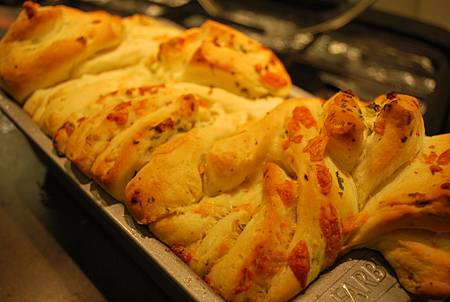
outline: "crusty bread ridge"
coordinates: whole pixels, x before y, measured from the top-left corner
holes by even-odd
[[[204,23],[201,27],[188,30],[182,34],[161,44],[158,62],[152,68],[164,70],[166,80],[173,79],[183,82],[192,82],[208,86],[220,87],[236,94],[251,98],[255,98],[274,95],[285,97],[290,92],[291,80],[283,65],[273,52],[241,33],[225,25],[209,20]]]
[[[32,2],[27,1],[17,19],[2,39],[0,46],[0,54],[2,58],[0,65],[0,76],[2,88],[9,92],[14,98],[21,102],[35,90],[41,88],[46,88],[69,78],[72,70],[76,65],[98,52],[118,45],[122,39],[123,27],[119,18],[103,12],[97,12],[87,13],[64,6],[42,7]]]

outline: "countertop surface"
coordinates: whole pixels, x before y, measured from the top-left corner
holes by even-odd
[[[157,286],[148,274],[143,271],[101,227],[59,183],[57,178],[49,172],[25,137],[0,110],[0,301],[167,301],[171,301],[163,290]]]

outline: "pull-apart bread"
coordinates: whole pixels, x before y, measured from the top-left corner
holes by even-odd
[[[299,293],[342,254],[354,248],[367,247],[380,251],[395,270],[402,285],[412,293],[433,297],[450,296],[450,134],[426,137],[418,102],[414,97],[393,93],[381,96],[369,103],[360,101],[352,92],[340,92],[328,100],[287,98],[292,83],[279,59],[269,50],[238,31],[213,21],[207,21],[200,27],[182,31],[171,25],[142,16],[119,18],[103,12],[84,12],[63,6],[45,7],[26,1],[23,10],[0,43],[0,82],[3,88],[20,103],[26,102],[24,108],[43,131],[53,138],[55,149],[127,207],[138,223],[144,224],[225,299],[232,301],[287,301]]]
[[[212,21],[207,21],[201,27],[187,30],[182,34],[172,38],[161,44],[158,64],[154,64],[152,68],[155,72],[164,74],[163,79],[197,83],[203,85],[219,87],[246,97],[253,98],[275,95],[276,96],[285,96],[290,92],[291,81],[282,64],[272,51],[264,47],[259,43],[239,32],[219,23]]]
[[[69,78],[74,67],[95,54],[102,51],[119,45],[123,34],[123,28],[120,18],[101,12],[86,13],[72,8],[60,6],[48,7],[41,7],[37,4],[30,2],[25,2],[23,9],[16,20],[3,38],[0,49],[0,54],[2,58],[0,69],[2,87],[16,99],[22,101],[37,89],[51,86]]]
[[[84,12],[64,6],[42,7],[35,3],[27,1],[18,17],[2,40],[0,47],[0,55],[2,59],[0,66],[0,82],[3,88],[21,103],[37,89],[50,87],[63,81],[87,74],[96,74],[106,71],[133,65],[141,62],[155,59],[159,50],[159,44],[180,32],[177,28],[145,16],[133,16],[122,19],[104,12]]]

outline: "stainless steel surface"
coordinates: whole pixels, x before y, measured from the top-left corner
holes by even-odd
[[[55,153],[50,139],[46,137],[19,106],[1,94],[0,99],[0,109],[6,113],[11,119],[38,147],[45,155],[68,179],[72,184],[84,193],[86,205],[98,209],[98,215],[103,216],[117,228],[112,232],[120,232],[132,241],[139,252],[144,254],[148,263],[155,264],[170,275],[173,280],[184,292],[188,297],[198,301],[223,301],[206,284],[203,280],[195,274],[163,244],[152,236],[148,231],[135,223],[122,204],[114,200],[95,184],[89,181],[74,168],[67,159],[58,157]],[[410,301],[408,294],[402,289],[387,267],[381,256],[374,252],[366,250],[352,252],[342,259],[333,269],[324,273],[303,292],[293,300],[297,302],[324,301]],[[295,96],[311,96],[295,86],[291,94]],[[40,173],[34,169],[32,173]]]
[[[317,280],[309,286],[307,290],[303,295],[299,295],[295,302],[306,301],[310,302],[329,301],[349,301],[353,302],[372,301],[388,301],[405,302],[410,301],[410,297],[399,285],[396,279],[392,276],[390,271],[386,268],[386,264],[383,258],[375,252],[368,250],[358,250],[349,254],[342,259],[340,264],[336,265],[332,270],[321,274]]]

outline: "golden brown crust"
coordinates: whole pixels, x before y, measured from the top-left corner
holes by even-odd
[[[422,150],[409,165],[403,168],[393,180],[368,201],[364,209],[348,223],[350,227],[345,227],[350,234],[347,246],[353,246],[362,245],[376,238],[381,235],[397,229],[405,228],[420,229],[425,229],[436,232],[448,232],[450,228],[450,190],[446,189],[446,184],[450,182],[450,164],[444,164],[438,165],[443,170],[434,174],[428,167],[435,165],[440,153],[445,155],[450,148],[450,134],[425,138]],[[435,160],[429,161],[429,153],[436,154]]]
[[[260,165],[271,148],[273,143],[273,139],[278,131],[281,131],[282,122],[288,111],[293,109],[296,102],[286,101],[283,106],[278,107],[253,126],[243,130],[241,133],[219,141],[212,146],[205,159],[204,189],[207,194],[212,195],[227,191],[239,185],[253,172],[254,168]]]
[[[431,297],[444,297],[450,295],[448,261],[450,254],[448,233],[450,233],[450,166],[447,159],[447,155],[450,149],[450,133],[432,137],[426,137],[421,151],[410,164],[403,168],[393,180],[367,202],[365,209],[360,213],[346,222],[346,233],[349,237],[345,250],[358,246],[367,246],[380,250],[396,271],[403,286],[410,292]],[[439,167],[438,171],[429,167]]]
[[[422,142],[424,135],[424,128],[423,121],[419,107],[418,100],[413,97],[399,94],[389,94],[377,98],[374,102],[376,110],[368,108],[365,110],[378,111],[373,124],[368,126],[371,132],[367,137],[363,157],[353,173],[354,178],[358,189],[360,208],[362,208],[369,196],[398,169],[416,156],[422,146]]]
[[[336,95],[327,102],[325,110],[324,126],[329,139],[327,145],[327,150],[332,158],[339,165],[347,171],[351,171],[357,163],[363,150],[364,142],[364,133],[365,127],[358,97],[354,95],[351,91],[346,91]]]
[[[69,120],[73,122],[87,114],[90,109],[100,97],[117,90],[126,88],[144,86],[152,83],[150,75],[146,68],[140,65],[131,67],[107,72],[97,75],[86,75],[78,79],[74,79],[46,89],[37,90],[26,102],[24,109],[42,129],[47,134],[53,137],[56,132]]]
[[[206,151],[209,146],[210,141],[201,136],[202,132],[197,130],[177,138],[155,150],[150,161],[131,181],[127,186],[125,202],[128,208],[138,221],[140,223],[146,224],[154,222],[161,217],[170,214],[172,208],[186,205],[197,202],[202,194],[201,176],[197,166],[200,164],[200,158]],[[189,154],[189,158],[184,159],[184,154]]]
[[[23,9],[14,23],[2,39],[0,46],[0,80],[2,87],[6,90],[17,100],[21,102],[34,91],[40,88],[46,88],[69,78],[71,72],[75,66],[99,51],[113,47],[119,44],[122,38],[122,25],[119,18],[103,12],[94,12],[88,13],[64,6],[42,7],[35,3],[28,1],[23,4]]]
[[[99,152],[103,151],[104,147],[91,144],[87,144],[87,136],[95,137],[97,142],[104,138],[103,143],[110,141],[120,130],[126,128],[138,118],[154,111],[159,107],[163,106],[162,102],[155,102],[149,101],[159,90],[164,88],[164,85],[153,85],[122,89],[113,91],[102,96],[87,106],[84,112],[78,112],[72,115],[55,134],[53,139],[54,145],[58,152],[65,155],[77,164],[83,172],[88,173],[92,162],[88,164],[84,164],[84,158],[89,157],[95,159]]]
[[[291,88],[291,80],[284,67],[273,52],[241,33],[225,25],[210,20],[206,22],[199,28],[187,30],[181,35],[161,44],[159,56],[161,66],[164,70],[169,71],[168,78],[210,86],[220,87],[236,94],[252,98],[268,96],[287,96]]]
[[[229,252],[216,263],[206,277],[208,284],[221,293],[228,300],[238,300],[243,298],[255,301],[264,299],[265,293],[271,286],[271,279],[283,268],[288,256],[287,251],[289,243],[292,237],[295,225],[295,204],[286,205],[283,201],[283,195],[279,193],[286,181],[292,182],[279,167],[271,162],[264,166],[262,173],[263,177],[263,201],[262,209],[254,216]],[[295,185],[291,187],[293,191],[289,195],[297,196]],[[228,278],[221,278],[224,274]],[[297,257],[290,256],[292,260]]]
[[[202,177],[205,172],[204,159],[215,141],[234,133],[245,123],[250,121],[254,116],[259,117],[263,116],[271,107],[260,109],[257,102],[251,102],[247,100],[247,104],[240,98],[234,100],[230,95],[224,94],[217,89],[205,95],[191,85],[178,85],[174,86],[197,90],[202,99],[208,99],[213,105],[205,110],[212,114],[207,118],[208,122],[202,123],[191,131],[177,137],[173,140],[155,149],[149,162],[137,174],[127,186],[125,202],[140,223],[151,223],[174,212],[177,208],[198,202],[203,194],[203,188]],[[177,189],[173,190],[174,185]]]
[[[91,168],[91,173],[96,180],[106,188],[117,200],[123,200],[125,188],[128,183],[150,159],[153,150],[170,140],[178,134],[184,133],[188,131],[194,126],[198,109],[198,98],[191,94],[176,94],[176,92],[167,99],[166,103],[158,110],[153,113],[148,113],[143,117],[138,119],[127,129],[122,131],[112,139],[110,143],[96,159]],[[115,120],[114,123],[123,122],[120,120]],[[170,104],[172,98],[174,98],[173,104]],[[113,112],[106,117],[109,118]],[[130,110],[129,114],[134,113]]]

